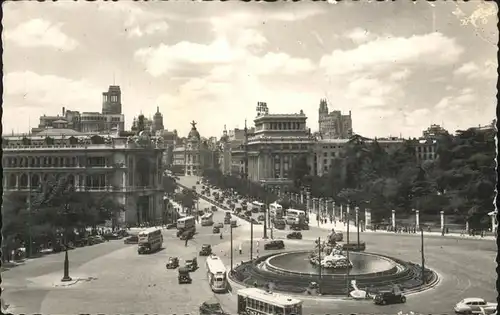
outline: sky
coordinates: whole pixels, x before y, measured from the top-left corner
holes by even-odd
[[[55,2],[3,2],[4,91],[2,120],[4,133],[25,132],[38,125],[39,116],[61,114],[62,108],[83,111],[102,111],[102,93],[112,84],[121,85],[123,110],[128,128],[137,114],[152,116],[158,107],[163,114],[165,128],[186,136],[194,119],[202,136],[220,136],[224,128],[242,128],[246,118],[250,127],[256,115],[256,102],[266,102],[271,113],[297,113],[303,110],[308,117],[307,124],[314,131],[318,129],[318,111],[320,99],[327,98],[330,110],[352,111],[353,132],[369,137],[399,136],[416,138],[432,123],[440,124],[450,131],[488,124],[495,118],[497,70],[497,8],[494,2],[456,2],[397,1],[393,2],[312,2],[248,3],[232,1],[224,2]]]

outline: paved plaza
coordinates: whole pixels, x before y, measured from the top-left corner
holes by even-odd
[[[236,290],[240,287],[233,283],[233,293],[215,295],[208,286],[204,258],[199,258],[200,268],[192,273],[193,283],[188,285],[178,285],[176,270],[166,270],[165,264],[169,256],[178,256],[182,262],[196,256],[202,244],[212,244],[214,252],[221,256],[229,270],[230,264],[230,244],[229,231],[225,227],[223,240],[208,227],[199,227],[194,239],[188,242],[188,246],[175,237],[175,230],[164,230],[164,249],[154,254],[138,256],[135,245],[125,245],[121,239],[70,251],[70,276],[81,281],[62,287],[60,281],[63,273],[63,253],[49,255],[28,262],[3,273],[4,300],[15,307],[13,313],[67,314],[72,313],[126,313],[197,314],[199,305],[204,301],[216,297],[230,314],[236,314]],[[445,237],[425,237],[426,266],[437,272],[441,278],[440,283],[431,290],[409,295],[405,305],[374,306],[372,302],[328,298],[322,299],[300,296],[304,301],[304,314],[335,313],[356,313],[395,314],[401,311],[416,311],[424,313],[451,313],[456,302],[466,297],[482,297],[490,301],[496,300],[495,274],[497,246],[494,241]],[[369,233],[361,233],[361,241],[366,242],[368,252],[383,254],[420,264],[420,238],[409,234]],[[249,259],[250,239],[250,228],[247,222],[239,219],[239,227],[233,229],[234,264]],[[285,240],[286,250],[310,249],[316,237],[326,237],[326,230],[311,224],[311,229],[303,232],[304,240]],[[262,225],[254,225],[255,241],[259,240],[259,255],[271,252],[263,250]],[[284,238],[289,231],[274,230],[274,238]],[[214,216],[214,222],[223,221],[223,212],[219,210]],[[200,200],[200,209],[210,206],[206,201]],[[350,233],[351,240],[356,242],[356,231]],[[241,244],[243,254],[239,255],[238,248]],[[254,255],[257,255],[257,248],[254,242]]]

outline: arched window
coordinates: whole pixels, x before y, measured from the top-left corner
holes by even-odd
[[[21,188],[25,188],[28,187],[28,178],[27,174],[22,174],[20,177],[19,187]]]
[[[75,184],[75,179],[74,175],[70,174],[68,177],[68,183],[72,186],[76,185]]]
[[[12,188],[16,186],[17,179],[15,174],[10,174],[8,182],[8,187],[11,187]]]
[[[34,173],[31,177],[31,187],[34,188],[38,187],[40,183],[40,179],[39,175],[35,174]]]
[[[50,157],[48,157],[47,160],[47,166],[49,167],[53,166],[52,162],[52,158]]]

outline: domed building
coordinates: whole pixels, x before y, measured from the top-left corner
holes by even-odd
[[[191,122],[192,127],[182,146],[176,147],[173,153],[173,165],[174,173],[180,173],[186,176],[201,176],[204,169],[210,168],[214,168],[217,166],[218,162],[216,149],[210,146],[207,140],[201,138],[200,134],[196,127],[196,122]]]

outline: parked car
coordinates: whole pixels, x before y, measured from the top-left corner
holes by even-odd
[[[185,267],[180,267],[178,270],[178,283],[181,284],[188,284],[192,283],[192,280],[189,273],[191,273],[190,272],[189,268]]]
[[[124,244],[137,244],[138,242],[138,236],[134,235],[128,237],[124,240]]]
[[[497,304],[495,303],[489,303],[484,300],[485,299],[479,298],[465,298],[457,303],[454,308],[455,313],[458,314],[467,314],[480,313],[482,308],[490,309],[494,307],[496,309]],[[492,312],[493,313],[494,309]]]
[[[212,212],[216,212],[218,210],[216,206],[211,206],[211,210]]]
[[[224,226],[224,224],[222,222],[218,222],[214,224],[214,227],[221,228],[225,227]]]
[[[285,245],[283,241],[281,240],[272,240],[264,245],[264,249],[266,250],[279,249],[284,249],[285,247]]]
[[[201,304],[199,308],[199,314],[202,315],[223,315],[228,314],[223,311],[223,310],[220,303],[219,302],[215,300],[210,300],[212,301],[207,301]]]
[[[212,230],[213,233],[216,234],[220,233],[220,228],[215,226],[214,226]]]
[[[186,260],[185,265],[186,268],[190,271],[195,271],[198,267],[197,260],[196,258],[192,258],[194,259]]]
[[[301,240],[302,239],[302,235],[301,232],[292,232],[287,235],[287,239],[297,239]]]
[[[166,228],[169,229],[173,229],[177,228],[177,224],[175,223],[169,223],[171,224],[167,224]]]
[[[396,293],[393,291],[381,291],[376,294],[376,295],[374,299],[375,304],[380,305],[392,304],[401,303],[405,303],[406,301],[406,297],[401,293]]]
[[[208,256],[212,254],[212,250],[211,245],[207,244],[203,244],[201,249],[199,253],[200,256]]]
[[[179,259],[176,257],[170,257],[166,265],[166,268],[169,269],[174,269],[178,267],[179,265]]]

